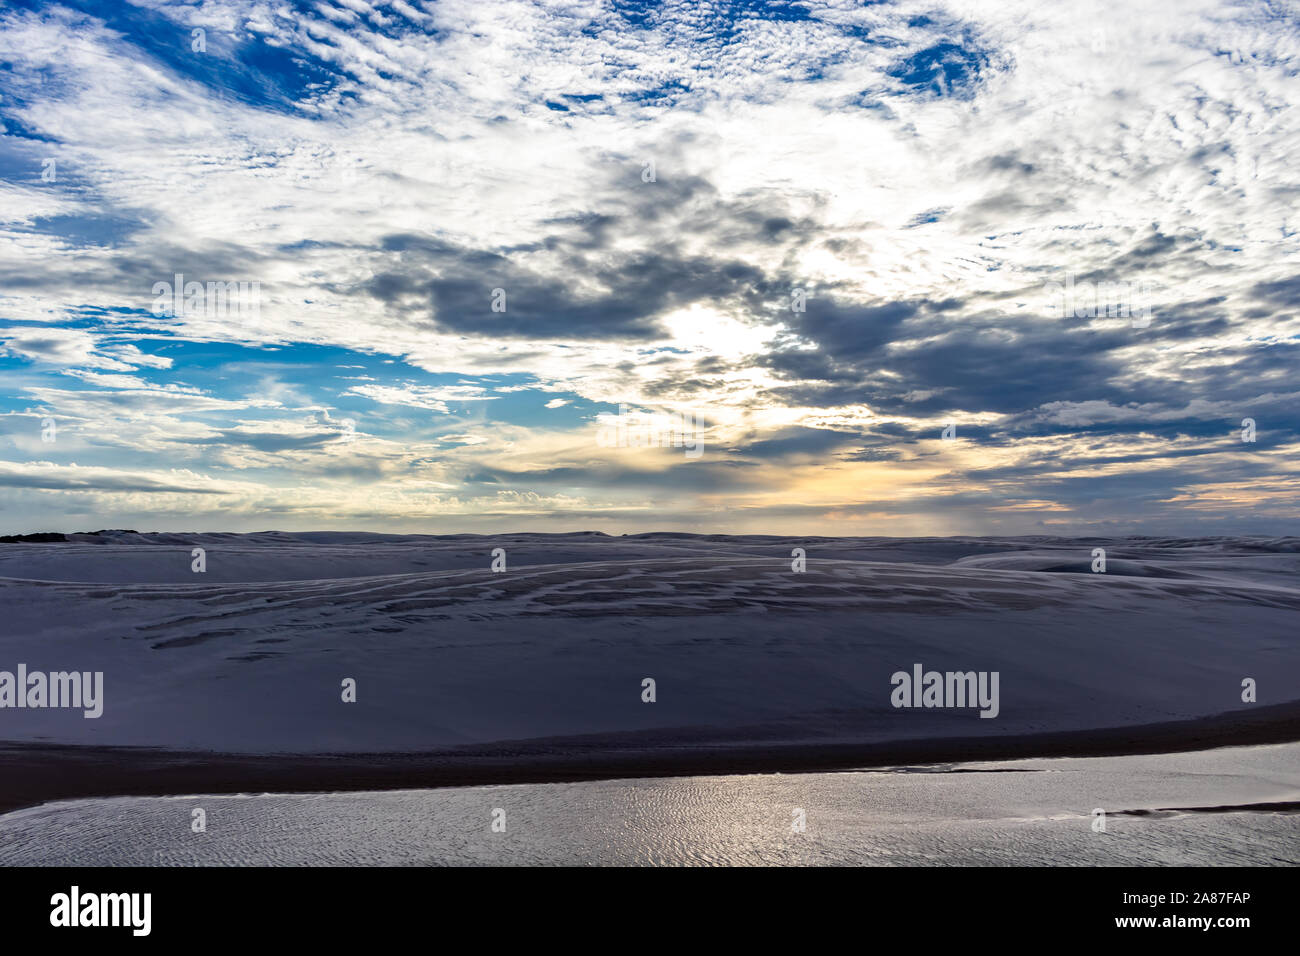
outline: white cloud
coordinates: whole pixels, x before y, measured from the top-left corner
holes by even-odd
[[[448,403],[458,403],[494,400],[499,397],[488,393],[484,388],[477,386],[454,385],[433,387],[416,385],[390,386],[377,385],[359,385],[348,387],[345,394],[359,395],[384,404],[401,405],[428,409],[444,413],[449,412]]]
[[[294,12],[254,0],[179,6],[150,0],[187,51],[191,24],[210,30],[211,80],[179,72],[92,17],[57,7],[0,13],[9,116],[51,141],[14,141],[15,159],[32,173],[0,182],[0,314],[16,324],[0,332],[5,356],[80,381],[83,391],[23,383],[16,388],[97,440],[158,454],[197,454],[195,440],[273,433],[276,424],[242,416],[320,407],[304,385],[268,373],[253,399],[167,382],[177,355],[142,352],[135,341],[342,348],[402,359],[412,373],[521,377],[503,385],[391,383],[362,372],[339,397],[444,414],[526,388],[598,402],[705,411],[723,442],[793,427],[866,428],[956,419],[993,426],[1026,418],[1062,428],[1235,417],[1293,391],[1275,377],[1225,397],[1188,394],[1189,374],[1218,389],[1254,344],[1294,340],[1300,321],[1293,303],[1261,300],[1259,288],[1297,275],[1300,114],[1294,107],[1300,33],[1250,5],[1110,2],[805,3],[810,19],[721,21],[723,5],[671,2],[633,28],[608,3],[447,2],[325,5]],[[971,344],[979,331],[1062,364],[1064,395],[1031,395],[1019,409],[997,400],[957,408],[966,370],[904,362],[949,339]],[[507,270],[562,300],[547,331],[439,312],[426,293],[451,256],[486,294]],[[790,312],[788,284],[848,305],[952,301],[951,308],[883,334],[880,349],[848,357]],[[1116,323],[1050,318],[1045,286],[1067,274],[1155,284],[1162,294],[1148,335]],[[236,94],[242,65],[226,58],[234,35],[258,34],[288,53],[318,58],[334,76],[264,104]],[[178,272],[208,280],[260,282],[257,317],[150,315],[151,285]],[[944,95],[902,81],[899,64],[945,42],[981,61],[967,88]],[[467,472],[528,442],[473,422],[450,442]],[[603,302],[596,324],[664,294],[633,338],[599,337],[565,312]],[[1106,351],[1107,366],[1091,377],[1062,357],[1084,335]],[[276,453],[214,445],[228,468],[277,468]],[[294,468],[334,467],[331,450],[284,451]],[[562,440],[539,431],[535,456],[510,463],[543,469]],[[881,413],[875,387],[888,385],[916,414]],[[410,280],[409,294],[384,300],[373,287],[386,274]],[[59,180],[39,180],[45,155],[58,160]],[[730,269],[744,277],[731,286],[700,281]],[[988,367],[986,394],[995,396],[1004,368]],[[815,363],[823,353],[857,374]]]

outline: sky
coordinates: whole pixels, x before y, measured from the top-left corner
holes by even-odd
[[[871,535],[1300,533],[1300,213],[1300,5],[1250,2],[950,3],[418,0],[10,1],[0,6],[0,523],[3,531],[358,529],[401,532],[648,531]]]

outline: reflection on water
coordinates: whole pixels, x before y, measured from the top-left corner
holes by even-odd
[[[1300,863],[1300,814],[1283,812],[1174,813],[1134,816],[1121,811],[1273,803],[1300,800],[1300,743],[1169,755],[1019,761],[859,772],[717,776],[337,794],[127,798],[69,801],[0,816],[0,864],[98,865],[205,864],[309,865],[618,864],[1075,865],[1178,864],[1286,865]],[[191,833],[191,809],[205,809],[207,833]],[[1105,833],[1092,831],[1094,807],[1107,810]],[[495,808],[505,810],[506,833],[491,832]],[[806,830],[794,832],[795,810],[804,810]]]

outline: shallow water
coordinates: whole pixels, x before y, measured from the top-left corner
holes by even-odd
[[[1120,812],[1300,801],[1300,743],[1180,754],[1027,760],[853,772],[711,776],[357,793],[129,798],[65,801],[0,816],[0,865],[449,865],[508,864],[631,865],[647,864],[1042,865],[1294,865],[1300,862],[1300,813],[1258,810],[1212,813],[1184,810],[1135,816]],[[191,832],[192,809],[205,809],[207,832]],[[1106,809],[1105,832],[1093,832],[1093,808]],[[492,814],[504,809],[506,833],[491,832]],[[795,809],[805,811],[806,830],[794,832]]]

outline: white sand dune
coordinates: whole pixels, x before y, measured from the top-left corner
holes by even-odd
[[[1023,760],[863,772],[731,775],[339,793],[161,796],[59,801],[0,815],[0,866],[97,866],[694,865],[1271,866],[1300,864],[1300,814],[1269,810],[1268,803],[1300,798],[1300,744],[1187,753],[1079,759]],[[189,827],[192,808],[203,807],[209,831],[196,835]],[[488,823],[495,807],[506,810],[507,833],[492,832]],[[806,832],[791,833],[791,809],[806,808]],[[1106,832],[1092,831],[1093,808],[1107,808]]]
[[[0,709],[0,740],[261,752],[407,751],[579,735],[642,733],[695,745],[743,741],[872,741],[1026,733],[1148,724],[1300,700],[1300,539],[797,539],[763,536],[601,535],[404,536],[270,533],[81,535],[61,543],[0,545],[1,669],[104,671],[106,707],[97,721],[68,710]],[[899,710],[890,706],[890,674],[921,662],[927,670],[1000,671],[1001,712],[995,720],[967,710]],[[1107,574],[1089,572],[1094,547],[1108,549]],[[1258,681],[1258,706],[1241,702],[1241,681]],[[806,548],[808,572],[792,573],[790,552]],[[357,703],[339,699],[344,677],[358,681]],[[207,573],[190,571],[193,547],[206,549]],[[508,571],[490,572],[490,551],[507,551]],[[642,678],[657,681],[657,702],[641,702]]]

